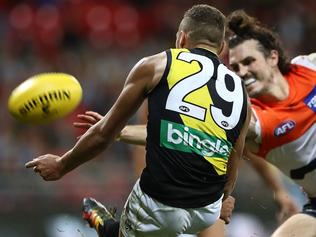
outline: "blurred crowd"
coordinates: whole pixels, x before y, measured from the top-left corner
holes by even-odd
[[[132,146],[117,143],[93,161],[81,167],[60,181],[47,183],[24,168],[24,163],[41,154],[50,153],[61,154],[74,143],[82,131],[72,127],[72,122],[76,120],[76,114],[89,109],[105,114],[119,94],[127,74],[133,65],[141,58],[174,46],[176,27],[184,11],[195,3],[207,3],[213,5],[226,14],[241,8],[278,32],[290,57],[315,51],[316,33],[316,0],[252,0],[224,0],[202,1],[178,0],[124,0],[0,0],[0,121],[0,214],[0,236],[48,236],[44,229],[45,218],[53,214],[68,213],[80,216],[81,199],[85,196],[92,196],[112,205],[122,206],[135,180],[131,158]],[[10,92],[20,83],[33,75],[42,72],[64,72],[74,75],[81,83],[83,90],[83,100],[77,110],[67,117],[52,123],[42,125],[24,124],[13,119],[7,109],[7,102]],[[273,195],[266,192],[264,185],[248,167],[245,163],[242,167],[246,172],[241,172],[236,191],[237,202],[236,210],[254,215],[264,223],[267,232],[276,225],[273,214],[276,208],[272,202]],[[13,229],[7,226],[14,221],[17,227]],[[138,123],[136,115],[129,123]]]

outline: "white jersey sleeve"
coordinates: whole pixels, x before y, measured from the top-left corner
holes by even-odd
[[[291,60],[292,65],[293,64],[296,64],[307,67],[308,68],[316,71],[316,53],[312,53],[308,55],[301,55],[297,56]]]

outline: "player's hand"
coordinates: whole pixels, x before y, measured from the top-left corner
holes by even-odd
[[[78,114],[77,117],[78,118],[82,121],[80,122],[74,122],[73,125],[74,127],[81,128],[87,130],[100,120],[104,117],[103,116],[96,112],[92,111],[87,111],[83,114]],[[80,137],[81,136],[77,137],[80,138]]]
[[[287,192],[281,191],[276,193],[275,194],[275,199],[279,207],[279,210],[276,216],[276,217],[280,224],[281,223],[282,223],[288,218],[294,214],[298,213],[299,211],[299,210],[295,202],[292,198]]]
[[[75,122],[74,121],[73,126],[79,128],[88,129],[96,123],[103,118],[103,116],[96,112],[92,111],[87,111],[83,114],[78,114],[77,117],[83,122]]]
[[[55,155],[47,154],[42,156],[41,156],[32,160],[32,161],[27,162],[25,165],[26,168],[33,168],[34,172],[38,173],[44,180],[48,181],[52,181],[60,179],[64,174],[63,171],[63,166],[60,157]]]
[[[232,214],[234,207],[235,202],[235,198],[231,196],[229,196],[223,201],[221,210],[220,219],[221,219],[226,223],[224,224],[228,224],[230,223]]]

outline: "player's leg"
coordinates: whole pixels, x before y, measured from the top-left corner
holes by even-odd
[[[197,209],[188,209],[174,208],[160,203],[152,199],[141,191],[138,184],[136,184],[126,204],[121,217],[121,229],[125,233],[125,237],[142,236],[150,236],[154,237],[167,236],[174,236],[178,233],[180,233],[186,229],[190,233],[195,233],[204,228],[214,223],[220,211],[221,203],[221,199],[205,207]],[[119,237],[120,223],[115,220],[113,212],[109,211],[100,203],[94,199],[90,198],[85,198],[83,202],[83,217],[89,224],[93,228],[97,231],[99,237]],[[211,230],[214,237],[221,237],[223,233],[223,230],[220,235],[217,227],[216,230]],[[208,231],[203,235],[204,237],[209,236],[210,230],[206,230]],[[192,221],[192,216],[196,216],[197,220]],[[155,209],[155,213],[151,211]],[[176,224],[173,220],[177,220]],[[123,237],[122,232],[120,235]]]
[[[215,224],[214,224],[201,232],[197,235],[191,235],[185,234],[179,235],[176,237],[225,237],[225,222],[222,220],[220,219],[216,221]]]
[[[316,198],[309,198],[309,202],[303,206],[303,208],[302,213],[296,214],[291,217],[280,226],[277,229],[273,234],[272,237],[294,236],[307,237],[316,237]]]
[[[83,203],[83,219],[87,221],[89,223],[90,227],[95,229],[98,234],[99,237],[118,237],[119,235],[119,222],[115,220],[114,216],[115,212],[107,210],[103,205],[94,199],[92,198],[84,198]]]
[[[185,209],[171,207],[161,203],[144,193],[141,189],[138,180],[134,186],[132,191],[129,196],[122,212],[120,223],[120,228],[122,236],[129,237],[145,237],[143,236],[151,237],[176,236],[176,233],[180,233],[186,223],[190,223],[190,216]],[[177,220],[176,222],[173,220]]]
[[[234,207],[235,203],[235,198],[231,196],[230,196],[224,200],[222,204],[221,213],[221,219],[217,220],[215,224],[201,232],[198,236],[199,237],[225,237],[225,224],[228,224],[230,221]]]
[[[290,236],[307,237],[315,237],[316,235],[316,218],[310,215],[304,213],[300,213],[294,215],[287,220],[280,226],[277,229],[272,235],[271,237],[286,237]]]
[[[199,233],[198,237],[225,237],[225,224],[223,220],[220,219],[216,221],[216,223],[203,231]]]

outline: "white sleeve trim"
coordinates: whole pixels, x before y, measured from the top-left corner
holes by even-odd
[[[292,64],[296,64],[299,65],[304,66],[312,70],[315,70],[316,72],[316,53],[311,53],[313,54],[305,55],[300,55],[292,59],[291,62]]]
[[[256,138],[254,139],[256,143],[260,144],[262,141],[261,127],[260,122],[257,115],[255,110],[253,108],[252,111],[255,117],[256,117],[255,126],[255,130]]]

